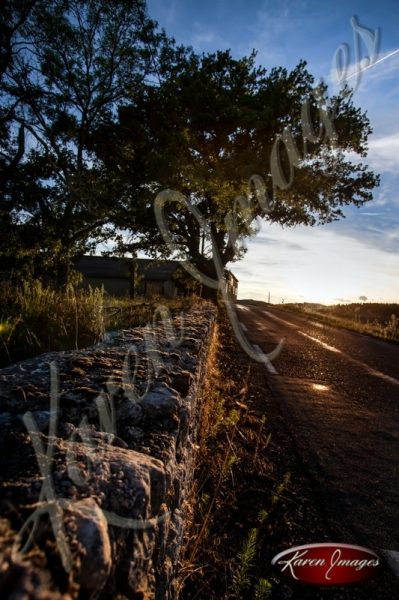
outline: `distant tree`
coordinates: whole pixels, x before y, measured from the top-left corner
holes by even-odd
[[[359,300],[362,302],[366,302],[367,301],[367,297],[363,295],[364,296],[359,296]]]
[[[347,88],[329,99],[325,84],[315,85],[303,61],[291,72],[280,67],[269,71],[255,66],[255,55],[235,60],[228,51],[199,56],[187,49],[165,63],[159,84],[146,86],[120,111],[118,135],[114,136],[120,149],[114,148],[119,171],[129,177],[130,168],[134,173],[140,158],[140,146],[150,139],[153,149],[142,157],[148,183],[148,191],[154,199],[158,191],[169,189],[181,192],[190,204],[200,211],[209,226],[207,234],[187,207],[181,203],[171,202],[165,206],[170,236],[176,248],[203,272],[214,278],[216,269],[208,246],[211,232],[223,266],[240,257],[244,250],[240,241],[255,233],[257,217],[284,225],[326,223],[343,217],[342,207],[351,204],[359,206],[373,197],[371,191],[379,179],[364,165],[350,160],[349,153],[366,156],[367,139],[371,129],[366,115],[353,105],[351,93]],[[169,252],[157,235],[147,236],[147,245],[157,251]]]
[[[155,24],[146,16],[145,0],[36,0],[18,32],[19,51],[9,61],[4,51],[5,72],[1,84],[2,97],[13,107],[12,120],[7,126],[27,138],[27,151],[22,164],[19,156],[17,173],[7,180],[7,188],[2,197],[2,230],[12,228],[14,236],[9,233],[1,251],[15,257],[21,249],[23,254],[35,255],[35,260],[55,267],[59,286],[67,283],[69,267],[72,255],[85,251],[112,235],[112,218],[125,191],[120,178],[108,170],[96,154],[93,143],[96,130],[114,119],[118,106],[132,97],[148,77],[153,73],[157,48],[167,38],[155,32]],[[12,22],[17,20],[17,3],[8,3]],[[129,192],[131,203],[134,186],[130,186]],[[8,161],[3,152],[3,164]]]

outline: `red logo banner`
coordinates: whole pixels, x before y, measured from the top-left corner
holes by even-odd
[[[372,550],[357,545],[326,543],[320,543],[298,546],[284,551],[276,555],[272,561],[272,565],[284,576],[291,580],[310,585],[327,586],[342,585],[363,582],[375,577],[382,571],[382,559]]]

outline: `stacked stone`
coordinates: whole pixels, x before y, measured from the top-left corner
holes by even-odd
[[[211,304],[203,303],[174,319],[159,311],[160,318],[143,328],[109,333],[103,343],[85,350],[46,354],[0,370],[0,597],[47,598],[173,598],[173,582],[184,530],[184,505],[192,481],[199,421],[201,383],[215,310]]]

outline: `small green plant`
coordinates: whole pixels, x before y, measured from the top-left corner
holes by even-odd
[[[251,581],[250,572],[253,567],[256,556],[258,536],[258,529],[252,528],[249,533],[248,537],[244,543],[242,551],[238,555],[239,564],[236,572],[233,576],[233,583],[234,591],[237,595],[241,595],[246,590],[250,587]]]
[[[261,578],[257,583],[255,589],[255,594],[254,596],[255,600],[266,600],[270,597],[272,589],[272,585],[269,580]]]
[[[210,393],[209,402],[212,406],[212,421],[210,427],[210,438],[214,438],[217,434],[223,423],[225,414],[225,402],[221,394],[218,390],[212,390]]]
[[[284,476],[282,482],[277,486],[275,491],[272,497],[272,504],[275,504],[280,498],[281,497],[288,486],[291,478],[291,475],[288,471]]]
[[[238,555],[239,564],[233,576],[233,591],[235,596],[239,598],[245,598],[252,597],[256,600],[267,600],[270,596],[272,588],[272,584],[269,580],[262,578],[255,582],[251,573],[254,569],[256,564],[256,559],[259,531],[257,528],[252,528],[249,533],[247,538],[244,543],[242,551]],[[258,516],[261,524],[268,519],[268,512],[265,510],[261,510]],[[253,594],[249,595],[252,588]]]
[[[231,471],[233,467],[237,462],[237,456],[236,456],[232,454],[228,459],[223,468],[223,471],[221,475],[222,481],[223,482],[229,474]]]
[[[268,519],[269,518],[269,514],[267,510],[263,509],[259,512],[258,517],[260,524],[261,524],[265,523]]]
[[[237,425],[240,418],[240,412],[236,409],[232,409],[229,413],[225,418],[225,426],[229,428],[233,427]]]

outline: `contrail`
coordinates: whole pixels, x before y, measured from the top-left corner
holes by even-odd
[[[345,78],[347,80],[360,73],[368,69],[385,60],[390,57],[399,52],[398,48],[387,55],[367,66],[366,67],[355,72],[351,75]]]

